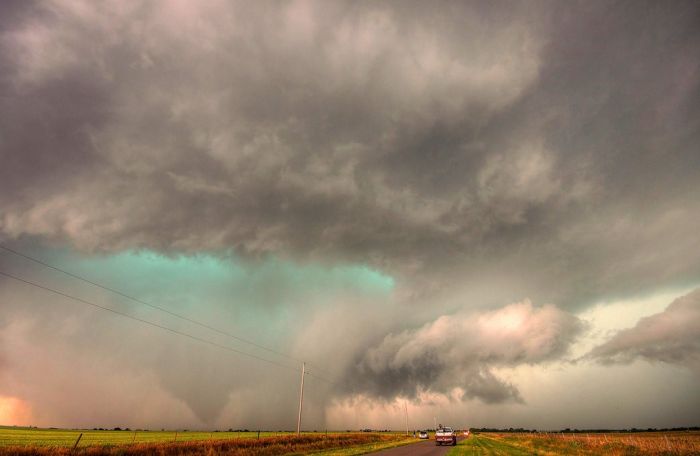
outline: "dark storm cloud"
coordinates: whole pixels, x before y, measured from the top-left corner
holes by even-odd
[[[653,362],[662,362],[700,370],[700,288],[674,301],[662,312],[642,319],[632,328],[621,330],[608,341],[592,350],[587,356],[604,364],[629,363],[637,359],[642,359]]]
[[[29,234],[91,250],[115,251],[129,246],[186,252],[234,247],[239,252],[368,262],[403,276],[420,272],[424,282],[448,275],[467,276],[496,264],[507,275],[521,275],[527,263],[527,284],[503,300],[527,296],[560,302],[582,303],[610,291],[625,293],[629,282],[665,270],[664,283],[697,276],[698,186],[698,50],[697,3],[627,5],[597,2],[562,8],[554,4],[446,4],[441,8],[402,3],[167,4],[48,2],[29,6],[3,6],[17,12],[2,30],[2,99],[0,109],[3,160],[0,229],[6,239]],[[544,288],[554,274],[560,286]]]
[[[416,397],[422,390],[448,394],[455,388],[461,388],[463,397],[480,399],[488,403],[501,402],[510,400],[523,401],[517,388],[498,378],[490,369],[498,367],[534,364],[560,359],[583,331],[585,325],[578,318],[553,306],[534,307],[528,300],[488,312],[444,316],[415,330],[406,330],[398,334],[389,334],[377,346],[369,348],[358,363],[359,375],[352,376],[359,379],[359,390],[390,400],[397,395]]]
[[[0,240],[36,240],[92,253],[144,248],[166,253],[233,252],[248,257],[272,256],[329,264],[353,262],[367,264],[397,278],[396,300],[385,307],[338,305],[336,315],[308,312],[309,320],[320,321],[299,337],[311,351],[322,341],[343,355],[329,358],[338,374],[362,365],[368,380],[335,393],[365,392],[376,397],[410,396],[426,386],[440,392],[462,387],[465,396],[492,402],[521,399],[517,387],[495,375],[496,367],[545,363],[562,356],[579,331],[568,312],[552,313],[567,322],[539,351],[528,351],[528,337],[512,339],[516,352],[497,344],[503,334],[464,340],[456,332],[398,362],[399,341],[440,321],[439,315],[470,315],[473,308],[496,308],[528,297],[573,311],[591,302],[697,281],[700,277],[700,123],[700,5],[696,2],[584,2],[576,3],[458,2],[435,5],[422,2],[90,2],[59,1],[1,3],[0,18]],[[155,373],[204,420],[220,413],[216,399],[230,390],[222,386],[199,404],[189,382],[177,383],[166,368]],[[436,365],[432,350],[448,348],[452,363]],[[351,344],[337,341],[340,325]]]
[[[31,234],[93,250],[114,250],[136,246],[171,251],[198,251],[232,247],[239,251],[370,262],[395,272],[439,276],[444,266],[462,276],[493,262],[507,261],[505,274],[515,274],[527,261],[531,286],[519,294],[575,302],[592,298],[611,288],[623,294],[627,282],[667,267],[671,254],[680,265],[662,280],[679,280],[698,274],[697,238],[691,234],[697,226],[698,132],[698,39],[696,3],[628,5],[597,2],[559,10],[558,5],[453,4],[437,9],[417,4],[367,3],[204,4],[104,4],[47,2],[3,28],[2,132],[3,142],[2,216],[0,227],[6,238]],[[554,273],[562,286],[543,292],[540,285]],[[630,252],[647,252],[653,245],[655,253],[644,261]]]

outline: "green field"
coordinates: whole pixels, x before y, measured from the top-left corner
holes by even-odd
[[[121,444],[183,441],[233,439],[246,439],[257,438],[259,432],[213,432],[179,431],[111,431],[48,429],[44,429],[0,426],[0,446],[19,445],[64,446],[73,446],[81,432],[83,435],[78,446],[99,445],[117,445]],[[264,432],[260,432],[260,437],[280,436],[294,434],[289,432]]]
[[[393,433],[307,432],[298,437],[292,432],[244,432],[112,431],[47,429],[0,427],[0,455],[26,456],[85,455],[163,455],[202,455],[235,454],[242,456],[256,456],[263,454],[270,456],[282,456],[292,454],[314,454],[318,456],[351,456],[360,455],[383,449],[415,442],[417,439],[398,433]],[[76,450],[71,449],[81,434],[81,438]]]

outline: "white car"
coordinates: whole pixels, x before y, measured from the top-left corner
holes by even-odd
[[[429,436],[427,431],[419,431],[418,436],[419,439],[429,439]]]

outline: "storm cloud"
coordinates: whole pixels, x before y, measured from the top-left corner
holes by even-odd
[[[379,345],[369,348],[358,365],[363,393],[371,392],[389,400],[399,395],[413,397],[424,391],[448,394],[455,388],[461,389],[462,397],[478,398],[486,402],[522,401],[517,388],[497,378],[489,369],[496,367],[535,364],[560,359],[584,329],[584,324],[576,317],[550,305],[537,308],[528,300],[488,312],[443,316],[417,329],[387,335]]]
[[[502,371],[564,362],[587,324],[577,315],[592,306],[696,285],[700,280],[700,8],[699,2],[442,2],[237,2],[48,0],[41,2],[1,2],[0,14],[0,242],[139,297],[255,337],[262,344],[321,365],[334,383],[317,389],[315,423],[323,423],[323,404],[353,396],[388,402],[399,396],[419,401],[422,394],[458,395],[462,403],[528,404],[524,388]],[[114,369],[124,370],[125,398],[140,403],[145,385],[155,385],[153,408],[192,424],[245,423],[244,416],[284,427],[290,422],[256,408],[263,389],[284,390],[286,379],[258,380],[258,369],[241,373],[219,359],[144,331],[122,340],[126,327],[85,317],[79,307],[61,307],[46,321],[35,306],[52,300],[0,278],[0,375],[7,395],[23,398],[48,422],[88,423],[79,419],[94,406],[67,412],[43,382],[41,349],[20,359],[33,339],[79,359],[73,367],[50,363],[68,402],[81,395],[83,382],[68,389],[73,374],[95,379],[85,397],[104,398]],[[673,304],[666,313],[646,319],[594,350],[594,358],[609,365],[640,358],[673,363],[696,363],[692,304]],[[140,316],[144,310],[34,267],[7,252],[0,252],[0,267]],[[209,394],[202,394],[202,377],[176,374],[189,361],[216,379]],[[293,393],[267,397],[273,410],[294,408]],[[95,421],[127,420],[129,407],[118,408],[95,417]],[[125,350],[102,361],[105,349],[117,345]],[[687,316],[671,335],[676,315]],[[95,324],[96,331],[84,330],[77,322]],[[153,423],[157,413],[138,422]]]
[[[604,364],[629,363],[639,358],[652,362],[661,362],[690,368],[696,371],[700,370],[700,288],[689,294],[679,298],[672,302],[663,312],[643,318],[632,328],[621,330],[605,343],[594,348],[588,356]]]
[[[528,296],[537,301],[582,305],[608,292],[624,294],[641,277],[669,283],[686,280],[698,274],[698,142],[699,38],[696,3],[644,4],[633,13],[622,3],[592,3],[570,8],[555,4],[467,3],[431,8],[424,4],[295,2],[279,4],[157,2],[125,3],[55,2],[3,4],[15,20],[5,22],[2,33],[2,175],[0,231],[5,239],[31,235],[87,251],[117,251],[130,247],[182,253],[232,248],[243,255],[278,255],[298,259],[366,262],[429,288],[495,268],[520,288],[496,299],[502,303]]]

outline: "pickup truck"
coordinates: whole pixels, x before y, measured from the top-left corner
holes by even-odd
[[[436,445],[449,444],[456,445],[457,441],[456,433],[452,428],[448,427],[442,427],[436,431],[435,435]]]

